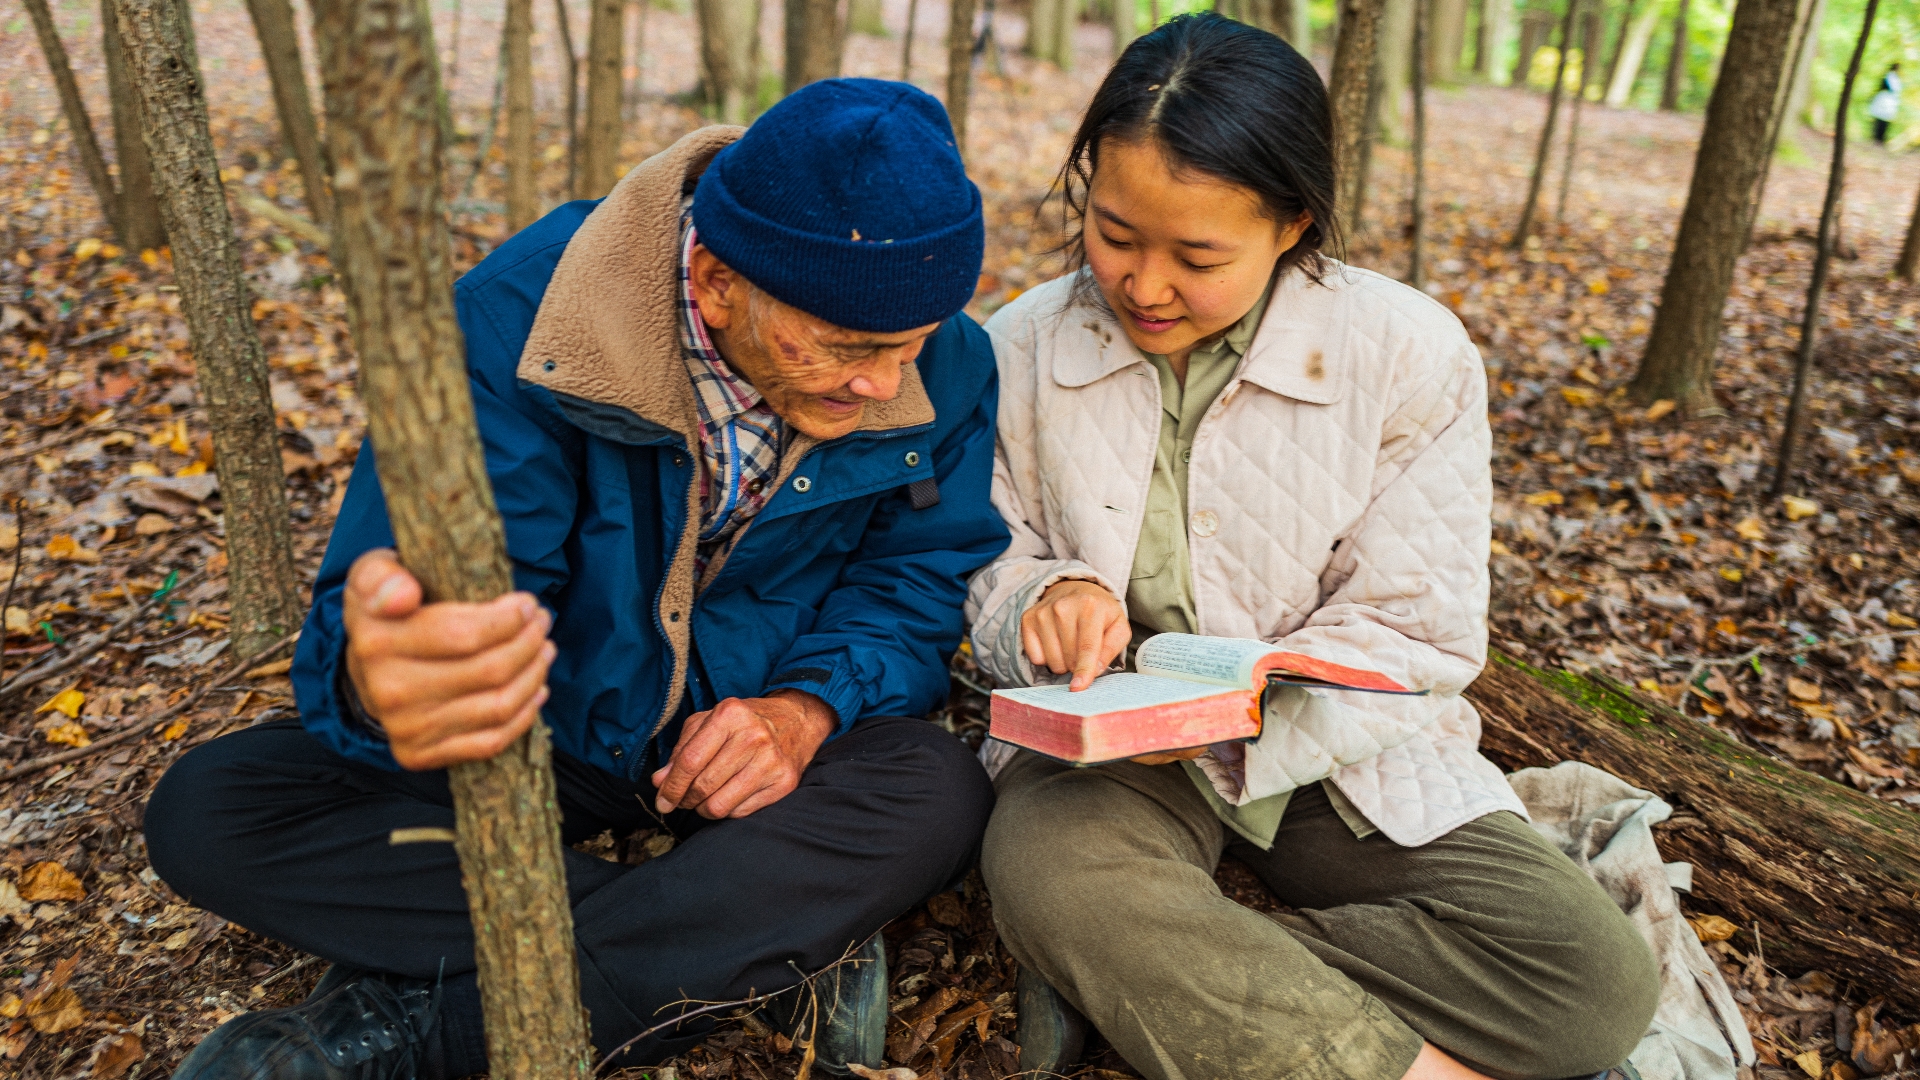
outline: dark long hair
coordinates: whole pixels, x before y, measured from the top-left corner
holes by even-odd
[[[1090,182],[1103,144],[1111,138],[1130,143],[1150,141],[1164,152],[1175,172],[1189,170],[1256,193],[1268,217],[1285,225],[1308,213],[1312,220],[1297,244],[1278,260],[1276,277],[1298,266],[1317,281],[1327,266],[1322,252],[1338,255],[1342,249],[1334,212],[1335,184],[1330,107],[1325,86],[1311,63],[1276,35],[1212,13],[1178,16],[1133,43],[1110,70],[1087,109],[1059,177],[1067,239],[1064,250],[1073,269],[1084,265],[1084,232]]]

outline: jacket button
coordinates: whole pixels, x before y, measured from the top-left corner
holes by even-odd
[[[792,486],[795,491],[802,493],[808,492],[812,486],[812,482],[809,478],[802,476],[793,478]]]
[[[669,621],[677,623],[680,619],[681,613],[677,611],[674,611],[669,613]]]
[[[1190,463],[1192,459],[1192,449],[1189,447],[1182,450],[1181,455],[1181,459],[1183,463]]]
[[[681,453],[676,452],[673,457],[673,464],[677,467],[683,467],[686,462],[685,456]]]
[[[905,454],[904,460],[907,467],[914,467],[919,464],[921,457],[917,451],[910,451]]]
[[[621,758],[623,754],[622,747],[615,746],[610,748],[611,756],[617,759]]]
[[[1202,510],[1190,515],[1190,528],[1194,535],[1203,538],[1211,537],[1218,530],[1219,520],[1216,514],[1209,510]]]

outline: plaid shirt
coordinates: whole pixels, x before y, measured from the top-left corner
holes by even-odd
[[[762,509],[770,497],[787,429],[784,423],[752,385],[733,372],[714,346],[690,291],[690,257],[697,240],[689,199],[682,216],[683,241],[680,264],[682,353],[694,390],[700,421],[700,488],[701,522],[695,574],[703,574],[712,554]]]

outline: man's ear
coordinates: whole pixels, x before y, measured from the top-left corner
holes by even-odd
[[[696,244],[691,252],[688,266],[690,291],[703,319],[709,327],[725,330],[738,318],[744,318],[749,291],[743,278],[702,245]]]

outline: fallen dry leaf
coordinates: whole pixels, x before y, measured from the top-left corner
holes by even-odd
[[[55,561],[65,561],[89,564],[99,563],[101,557],[98,552],[82,547],[71,534],[58,534],[49,540],[45,548],[46,557]]]
[[[146,537],[170,531],[174,528],[172,521],[163,515],[155,513],[147,513],[140,516],[135,523],[133,530],[136,536]]]
[[[85,889],[80,880],[57,861],[44,861],[30,866],[21,874],[18,889],[19,896],[28,902],[61,901],[79,901],[85,898]]]
[[[1816,1050],[1809,1050],[1793,1057],[1793,1061],[1810,1077],[1814,1080],[1820,1080],[1823,1070],[1823,1065],[1820,1053]]]
[[[1816,702],[1821,699],[1822,691],[1818,684],[1795,677],[1789,676],[1786,681],[1788,693],[1794,699],[1804,702]]]
[[[98,1080],[116,1080],[147,1055],[141,1035],[127,1032],[108,1036],[102,1043],[88,1075]]]
[[[56,987],[42,997],[25,1003],[25,1012],[27,1020],[35,1030],[43,1034],[55,1034],[72,1029],[86,1022],[88,1015],[79,998],[70,988]]]
[[[252,679],[261,678],[289,673],[293,661],[289,658],[262,665],[249,670],[245,673],[245,677]]]
[[[928,911],[935,922],[944,926],[959,926],[965,919],[965,910],[958,898],[952,892],[946,892],[935,895],[928,902]]]
[[[52,712],[57,712],[70,718],[77,718],[86,699],[85,694],[76,688],[70,688],[55,695],[35,710],[36,715]]]
[[[1735,935],[1739,929],[1737,925],[1722,917],[1714,915],[1689,916],[1688,921],[1701,941],[1707,943],[1726,941]]]
[[[1820,505],[1813,500],[1789,495],[1781,497],[1785,513],[1790,521],[1798,521],[1804,518],[1820,513]]]
[[[50,743],[78,748],[82,748],[92,744],[91,737],[83,725],[76,721],[69,721],[48,728],[43,733],[44,738]]]
[[[1529,505],[1538,506],[1562,505],[1566,500],[1558,491],[1542,491],[1525,496],[1523,501]]]
[[[1738,536],[1749,541],[1759,542],[1765,539],[1767,534],[1763,525],[1757,517],[1748,516],[1735,525],[1734,530]]]
[[[850,1072],[861,1080],[916,1080],[917,1075],[913,1069],[904,1067],[896,1067],[885,1069],[873,1069],[855,1062],[848,1062],[847,1067]]]
[[[1675,401],[1667,399],[1659,399],[1648,406],[1643,415],[1645,420],[1650,422],[1658,420],[1672,412],[1677,406]]]

